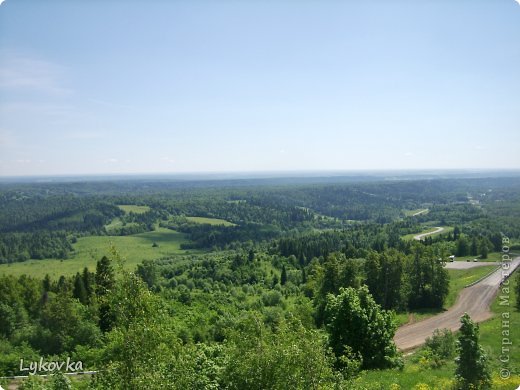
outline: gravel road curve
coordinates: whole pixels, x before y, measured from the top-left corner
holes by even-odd
[[[429,318],[422,321],[400,327],[397,331],[394,338],[397,347],[402,351],[411,350],[423,344],[426,338],[432,335],[434,330],[445,328],[455,331],[460,328],[460,318],[466,311],[474,322],[481,322],[492,317],[490,309],[491,304],[496,295],[503,277],[503,272],[508,275],[512,273],[520,263],[520,256],[509,262],[510,266],[507,270],[502,267],[486,278],[473,286],[463,289],[458,298],[454,306],[444,312]]]

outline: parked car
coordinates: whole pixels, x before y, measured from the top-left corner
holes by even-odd
[[[474,262],[478,262],[478,259],[476,258],[472,261]]]

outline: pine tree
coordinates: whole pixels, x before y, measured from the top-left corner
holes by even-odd
[[[89,271],[87,267],[85,267],[83,271],[82,277],[83,279],[83,283],[85,287],[89,301],[92,296],[94,292],[94,274]]]
[[[484,239],[480,241],[480,246],[479,250],[481,255],[481,259],[487,259],[488,257],[488,251],[489,251],[487,243],[485,239]]]
[[[99,307],[99,326],[102,331],[105,332],[109,331],[112,327],[113,323],[113,317],[111,308],[108,299],[109,292],[113,289],[115,282],[114,272],[110,261],[105,255],[103,258],[97,262],[95,279],[96,281],[96,294],[100,302]]]
[[[88,302],[88,295],[84,284],[83,279],[79,272],[75,275],[74,280],[73,293],[73,297],[79,300],[82,304],[86,305]]]
[[[285,285],[287,281],[287,274],[286,270],[285,265],[283,265],[281,274],[280,281],[281,285]]]
[[[460,237],[460,228],[457,226],[455,226],[453,233],[453,239],[456,240]]]
[[[456,369],[455,373],[458,384],[458,388],[462,390],[471,389],[487,389],[491,388],[491,379],[487,361],[487,357],[479,343],[479,330],[478,325],[474,324],[469,316],[466,312],[461,318],[462,325],[460,329],[460,333],[457,344],[458,356],[456,359]]]
[[[476,237],[473,237],[472,240],[470,248],[470,253],[472,256],[476,256],[478,253],[478,242]]]
[[[113,288],[115,281],[114,272],[110,260],[105,256],[103,256],[102,259],[97,262],[95,279],[96,283],[96,293],[99,297],[107,295],[109,291]]]
[[[51,290],[51,282],[49,274],[46,274],[42,282],[44,292],[47,292]]]
[[[65,276],[62,275],[58,280],[56,287],[56,291],[59,292],[65,292],[69,291],[69,286]]]

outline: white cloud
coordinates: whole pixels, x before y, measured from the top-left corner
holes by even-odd
[[[0,5],[6,1],[4,0],[0,0]]]
[[[105,160],[104,159],[104,163],[106,163],[113,164],[118,162],[118,159],[114,158],[109,158]]]
[[[62,85],[64,75],[66,72],[66,68],[50,62],[17,55],[10,55],[5,53],[1,53],[2,60],[0,63],[0,88],[5,89],[10,89],[43,93],[47,95],[66,96],[70,95],[72,91]]]
[[[515,0],[519,5],[520,5],[520,0]]]
[[[175,163],[175,160],[173,158],[169,157],[164,157],[160,159],[164,162],[171,163]]]

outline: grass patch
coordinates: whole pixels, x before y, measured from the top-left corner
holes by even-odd
[[[421,208],[423,209],[408,210],[404,210],[404,215],[407,217],[411,217],[416,215],[420,215],[428,213],[429,209],[425,208]]]
[[[117,217],[112,220],[110,224],[105,225],[105,228],[108,234],[112,234],[119,229],[123,227],[127,227],[129,228],[133,226],[137,226],[139,224],[135,222],[130,222],[123,225],[123,223],[120,218]]]
[[[215,225],[230,226],[236,226],[235,224],[223,219],[213,218],[201,217],[197,217],[189,216],[191,217],[186,217],[187,220],[194,223],[203,224]]]
[[[155,259],[186,252],[180,249],[180,244],[188,241],[183,234],[166,228],[158,228],[154,231],[127,236],[94,236],[78,238],[77,243],[73,244],[74,252],[69,259],[64,260],[54,259],[30,260],[24,262],[0,265],[0,274],[11,274],[17,276],[24,274],[42,278],[48,273],[51,277],[55,278],[61,275],[73,275],[87,266],[91,271],[95,270],[96,262],[104,255],[108,254],[112,243],[126,260],[125,267],[132,270],[145,259]],[[151,247],[154,242],[158,243],[158,247]]]
[[[429,309],[421,309],[410,312],[400,313],[396,313],[396,321],[399,327],[400,326],[411,323],[415,323],[433,316],[443,311],[442,309]]]
[[[516,274],[520,271],[517,269],[512,277],[509,278],[509,285],[504,284],[502,289],[500,289],[491,307],[492,312],[497,314],[493,318],[480,324],[480,339],[481,343],[489,357],[490,362],[494,375],[498,376],[501,368],[507,367],[512,374],[516,376],[516,386],[520,386],[520,311],[515,307],[516,299],[516,295],[513,287],[516,282]],[[510,360],[507,364],[500,361],[500,357],[502,354],[502,338],[509,338],[512,344],[504,346],[509,348],[509,352],[505,352],[504,355],[508,355]],[[501,300],[500,296],[508,297],[507,301],[510,305],[500,305]],[[509,327],[503,327],[502,320],[502,316],[509,317],[504,319],[509,321]],[[503,330],[509,330],[509,336],[502,335]],[[509,291],[505,290],[504,287],[509,287]],[[517,387],[508,387],[512,389]]]
[[[469,284],[474,282],[490,273],[493,270],[498,268],[494,264],[489,266],[485,266],[472,268],[464,270],[449,269],[447,270],[450,276],[450,287],[448,295],[445,302],[445,308],[451,307],[455,302],[460,292],[463,288]]]
[[[118,207],[126,213],[130,213],[141,214],[149,211],[150,209],[150,207],[149,206],[129,205],[118,205]]]
[[[493,252],[488,254],[488,258],[486,259],[482,259],[481,260],[480,255],[476,256],[472,255],[462,257],[458,257],[454,260],[456,261],[468,261],[466,260],[474,261],[472,260],[476,258],[481,262],[498,262],[502,261],[502,253],[500,252]]]

